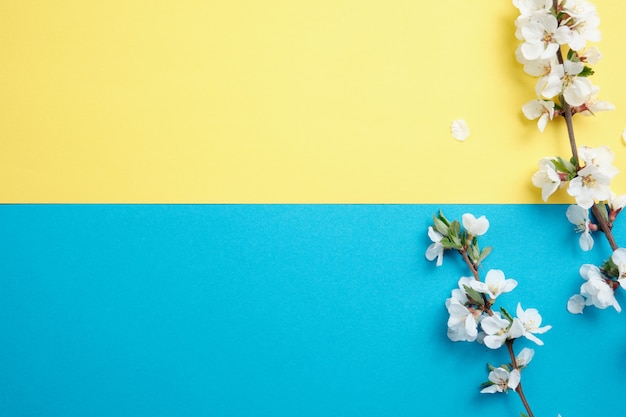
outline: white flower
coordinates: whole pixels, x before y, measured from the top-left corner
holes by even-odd
[[[579,59],[584,62],[593,65],[599,62],[602,57],[602,55],[596,47],[593,46],[586,49],[582,52],[579,52],[578,55]]]
[[[618,281],[622,288],[626,289],[626,249],[622,248],[617,248],[613,253],[611,257],[612,262],[618,267],[619,272],[619,276]]]
[[[553,327],[549,325],[541,327],[542,318],[537,309],[531,308],[523,310],[520,303],[518,303],[516,313],[523,326],[523,336],[539,345],[543,345],[543,342],[534,335],[537,334],[543,334]]]
[[[586,77],[578,77],[584,68],[583,62],[575,62],[567,60],[561,65],[554,65],[550,74],[539,79],[536,86],[536,92],[538,96],[550,99],[562,93],[567,103],[573,106],[579,106],[588,101],[593,91],[593,86],[590,80]]]
[[[473,278],[467,277],[461,277],[458,282],[458,288],[452,290],[451,297],[447,299],[445,304],[450,316],[447,323],[448,327],[447,334],[450,340],[455,341],[467,341],[472,342],[476,340],[478,333],[477,327],[481,312],[469,309],[466,305],[469,301],[465,292],[465,286],[469,286]]]
[[[514,6],[518,8],[520,12],[520,16],[515,21],[516,29],[515,36],[520,40],[525,40],[522,29],[525,25],[532,21],[536,21],[539,16],[550,13],[552,5],[551,0],[513,0]]]
[[[598,42],[602,38],[598,28],[600,20],[596,12],[595,6],[587,0],[567,0],[564,4],[563,12],[571,17],[565,22],[571,29],[571,38],[568,44],[570,48],[576,51],[583,49],[587,41]]]
[[[606,176],[596,165],[587,165],[577,172],[577,176],[570,181],[567,191],[569,195],[575,198],[578,205],[586,209],[591,208],[596,201],[604,201],[609,199],[611,194],[610,185],[610,177]]]
[[[592,95],[584,105],[587,110],[580,113],[587,116],[592,115],[599,112],[606,111],[610,111],[615,110],[615,106],[611,103],[605,100],[598,100]]]
[[[626,194],[616,195],[616,194],[612,192],[611,195],[607,201],[609,208],[613,211],[617,212],[621,211],[625,206],[626,208]]]
[[[556,55],[546,59],[539,59],[529,60],[524,58],[523,54],[521,50],[521,44],[516,48],[515,55],[518,62],[524,65],[524,71],[529,75],[536,77],[542,77],[550,74],[553,66],[558,65]]]
[[[484,282],[474,280],[470,282],[470,287],[480,293],[487,294],[492,299],[496,299],[501,294],[512,291],[518,284],[516,280],[512,279],[506,279],[502,270],[489,270],[486,275]]]
[[[566,44],[570,41],[572,36],[571,31],[568,27],[564,26],[559,27],[556,17],[550,14],[542,14],[535,19],[520,22],[521,35],[525,41],[522,45],[521,49],[525,58],[530,60],[537,59],[545,59],[555,55],[560,45]]]
[[[613,166],[612,163],[614,159],[614,155],[608,146],[602,146],[595,148],[587,146],[580,146],[578,149],[579,159],[584,162],[586,166],[592,165],[598,168],[600,172],[611,179],[619,173],[619,169]]]
[[[518,318],[514,318],[512,323],[500,317],[499,313],[496,313],[492,316],[485,317],[481,322],[481,326],[486,335],[483,340],[486,346],[492,349],[497,349],[501,347],[507,339],[512,339],[517,338],[523,335],[524,329],[522,323]]]
[[[462,304],[455,298],[451,297],[446,300],[446,306],[450,316],[447,323],[448,328],[447,333],[448,338],[452,341],[467,341],[472,342],[476,340],[478,334],[477,327],[477,321],[475,315],[466,306]]]
[[[594,5],[587,0],[560,0],[559,3],[563,5],[563,10],[566,14],[570,16],[576,20],[588,18],[597,15],[596,9]]]
[[[600,309],[604,309],[612,305],[618,312],[621,312],[621,308],[617,302],[614,295],[614,291],[612,287],[607,281],[597,266],[589,264],[585,264],[581,266],[580,271],[581,276],[588,281],[581,285],[580,292],[581,296],[585,297],[585,305],[593,305]]]
[[[451,297],[455,299],[465,306],[469,301],[466,294],[465,286],[470,287],[471,282],[475,280],[471,277],[461,277],[458,282],[458,288],[452,290]]]
[[[615,106],[611,103],[605,100],[598,100],[597,95],[600,89],[599,87],[594,85],[590,94],[586,102],[580,106],[575,108],[574,110],[585,116],[591,116],[598,112],[615,110]]]
[[[552,120],[554,116],[554,108],[555,104],[553,101],[541,100],[536,99],[526,103],[522,108],[522,111],[527,119],[531,120],[538,119],[538,128],[540,132],[543,132],[548,122],[548,120]]]
[[[594,245],[594,242],[590,232],[590,222],[588,213],[589,209],[585,209],[578,205],[570,205],[566,212],[566,216],[569,222],[575,225],[575,229],[577,233],[581,233],[579,240],[579,245],[583,251],[588,251],[592,249]]]
[[[441,241],[444,238],[441,234],[434,230],[433,226],[428,226],[428,235],[433,243],[428,247],[425,254],[426,258],[430,261],[437,259],[436,265],[441,266],[443,261],[444,247]]]
[[[546,157],[540,160],[539,165],[540,170],[532,176],[532,183],[537,187],[542,189],[542,197],[543,201],[547,201],[550,195],[552,195],[561,185],[561,180],[554,164],[551,160],[555,158]]]
[[[582,314],[585,306],[585,300],[580,294],[576,294],[569,298],[569,299],[567,303],[567,310],[572,314]]]
[[[470,134],[470,130],[468,125],[466,121],[462,119],[459,119],[452,122],[450,129],[452,135],[456,140],[461,141],[465,141]]]
[[[521,16],[525,17],[529,17],[536,16],[539,14],[545,14],[549,13],[552,6],[552,0],[513,0],[513,5],[519,9]]]
[[[533,349],[524,347],[516,357],[516,364],[518,369],[524,368],[528,366],[533,357],[535,352]]]
[[[492,384],[484,388],[479,392],[486,393],[507,392],[509,388],[515,390],[520,383],[521,377],[519,370],[514,369],[510,372],[500,366],[491,371],[488,378]]]
[[[462,215],[462,223],[464,227],[470,235],[475,236],[480,236],[486,233],[489,227],[489,222],[484,215],[477,218],[471,214],[467,213]]]

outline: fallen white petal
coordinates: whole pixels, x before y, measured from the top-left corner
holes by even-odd
[[[572,314],[582,314],[585,306],[585,299],[580,295],[578,294],[571,296],[567,303],[567,310]]]
[[[470,132],[469,127],[466,121],[462,119],[459,119],[452,122],[450,129],[452,135],[456,140],[461,141],[466,140]]]

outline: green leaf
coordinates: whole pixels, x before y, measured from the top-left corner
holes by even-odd
[[[482,251],[479,258],[479,262],[481,262],[491,253],[492,249],[491,245],[487,247],[485,247]]]
[[[478,262],[480,255],[480,253],[477,245],[475,244],[473,244],[468,247],[468,255],[471,260],[474,261]]]
[[[558,158],[552,160],[557,170],[558,171],[566,173],[571,173],[575,174],[576,170],[575,165],[567,161],[560,157],[556,157]]]
[[[608,222],[608,212],[605,204],[596,204],[596,206],[598,209],[598,210],[605,221]]]
[[[447,236],[448,234],[448,226],[440,219],[435,216],[433,216],[433,225],[435,230],[443,236]]]
[[[450,223],[446,217],[444,216],[442,211],[440,210],[438,214],[437,218],[443,222],[444,222],[445,225],[448,226],[450,225]]]
[[[439,242],[443,245],[444,249],[458,249],[458,245],[456,245],[447,237],[445,237]]]
[[[528,415],[523,412],[520,412],[520,416],[523,417],[528,417]]]
[[[494,383],[490,381],[486,381],[486,382],[481,383],[480,388],[483,389],[488,387],[494,385]]]
[[[450,225],[449,230],[450,228],[450,235],[457,236],[461,235],[460,234],[460,223],[456,220],[454,220]]]
[[[572,61],[572,57],[573,58],[575,54],[574,50],[570,49],[567,54],[567,60],[568,60]]]
[[[594,70],[591,68],[587,66],[584,66],[583,70],[577,75],[581,77],[586,77],[590,76],[594,74]]]
[[[612,278],[619,278],[620,275],[618,266],[613,262],[611,258],[610,258],[604,262],[601,269],[602,271],[607,277]]]
[[[510,322],[512,323],[513,322],[513,318],[509,313],[504,307],[501,307],[500,310],[505,318]]]
[[[476,304],[481,305],[479,306],[484,306],[484,299],[482,295],[467,285],[463,285],[464,289],[468,298]]]

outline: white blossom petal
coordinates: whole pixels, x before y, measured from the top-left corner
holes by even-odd
[[[487,231],[489,227],[489,222],[484,215],[477,218],[473,215],[469,213],[462,214],[462,223],[464,227],[468,232],[470,234],[474,236],[480,236],[484,235]]]
[[[567,303],[567,310],[572,314],[582,314],[585,306],[585,300],[581,295],[577,294],[576,294],[569,298],[569,299]]]
[[[465,141],[468,137],[470,133],[469,127],[466,121],[462,119],[459,119],[452,122],[450,129],[452,135],[456,140],[461,141]]]

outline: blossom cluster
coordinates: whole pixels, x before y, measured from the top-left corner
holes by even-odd
[[[626,249],[622,248],[618,248],[613,253],[610,258],[600,267],[590,264],[586,264],[582,265],[579,272],[581,276],[585,281],[580,288],[580,294],[575,294],[568,300],[567,307],[568,311],[573,314],[578,314],[583,312],[584,307],[592,305],[601,309],[605,309],[612,306],[617,312],[621,312],[621,308],[615,297],[615,291],[619,288],[626,289]]]
[[[538,78],[535,90],[537,99],[527,103],[521,108],[527,119],[538,119],[539,130],[543,131],[549,121],[559,115],[565,117],[573,158],[547,157],[540,160],[539,169],[532,177],[533,184],[541,189],[542,197],[545,202],[557,189],[567,187],[567,192],[577,203],[567,208],[566,217],[580,234],[579,243],[582,250],[589,251],[594,247],[593,233],[599,231],[605,233],[614,253],[601,267],[585,264],[580,269],[580,275],[585,281],[580,288],[580,293],[571,297],[566,305],[571,313],[582,313],[584,307],[592,305],[602,309],[612,306],[619,312],[621,308],[615,298],[615,291],[620,287],[626,289],[626,265],[626,250],[617,246],[611,232],[615,220],[626,204],[626,195],[618,195],[611,190],[611,181],[619,171],[613,164],[614,155],[606,145],[595,148],[584,146],[577,147],[573,135],[572,116],[578,113],[588,115],[600,111],[615,109],[611,103],[595,99],[599,88],[588,79],[594,72],[590,66],[598,62],[602,54],[594,47],[587,47],[587,42],[598,42],[601,36],[598,28],[600,20],[594,5],[586,0],[512,0],[521,13],[516,20],[516,36],[521,42],[516,51],[517,60],[524,65],[525,73]]]
[[[429,227],[428,234],[432,242],[424,254],[428,260],[435,261],[440,266],[446,250],[456,251],[463,257],[474,276],[463,276],[458,280],[458,284],[445,303],[449,316],[447,323],[447,336],[452,341],[479,342],[491,349],[497,349],[506,344],[512,344],[515,339],[524,337],[540,345],[544,343],[536,336],[549,330],[552,326],[542,326],[542,317],[535,308],[523,309],[521,303],[517,304],[514,318],[504,307],[494,312],[494,304],[500,295],[511,292],[518,284],[516,280],[506,277],[503,271],[496,269],[488,270],[483,281],[479,278],[478,267],[491,251],[490,247],[479,250],[478,237],[486,233],[490,225],[484,215],[478,218],[466,212],[462,217],[463,228],[457,220],[449,221],[440,211],[433,219],[433,225]],[[505,392],[509,389],[516,389],[519,383],[521,369],[527,365],[535,351],[527,347],[520,356],[509,363],[496,368],[490,366],[489,380],[483,384],[482,393]]]
[[[567,210],[566,215],[569,221],[575,225],[578,232],[582,233],[579,240],[581,248],[586,251],[592,249],[594,243],[590,233],[597,230],[597,225],[590,221],[589,210],[595,205],[600,211],[603,219],[611,226],[626,204],[626,195],[618,195],[611,190],[611,181],[619,171],[612,163],[614,158],[613,154],[609,148],[605,146],[594,148],[582,145],[578,150],[579,159],[575,161],[568,161],[560,157],[547,157],[540,160],[539,169],[532,177],[532,183],[542,190],[542,197],[545,202],[558,189],[567,186],[567,193],[575,199],[576,205],[570,206]]]
[[[614,106],[609,102],[596,99],[599,88],[592,84],[589,78],[594,72],[590,65],[596,64],[602,56],[596,47],[587,47],[587,41],[596,42],[602,37],[598,28],[600,20],[593,4],[585,0],[558,0],[555,8],[553,0],[512,0],[521,13],[515,22],[516,28],[515,35],[521,42],[516,51],[516,59],[523,65],[525,73],[538,78],[535,88],[537,98],[526,103],[522,108],[524,115],[531,120],[538,119],[538,128],[542,133],[549,120],[568,112],[572,115],[578,113],[589,115],[601,111],[613,110]],[[561,54],[562,47],[567,49],[566,57]]]
[[[601,221],[611,230],[617,217],[626,205],[626,195],[618,195],[611,190],[610,185],[611,180],[618,173],[618,169],[612,165],[614,157],[610,149],[604,145],[596,148],[581,146],[578,150],[579,161],[567,161],[560,157],[543,158],[539,163],[539,171],[532,176],[533,185],[542,189],[542,198],[546,201],[557,189],[567,186],[567,193],[575,199],[576,204],[568,207],[566,211],[566,217],[580,235],[579,244],[582,250],[589,251],[595,246],[592,234],[600,230],[597,222]],[[593,305],[602,309],[612,306],[618,311],[622,311],[613,294],[618,287],[626,288],[626,249],[618,248],[602,268],[587,264],[580,267],[580,275],[586,282],[581,285],[580,293],[570,298],[566,307],[572,313],[581,313],[585,306]],[[621,270],[613,268],[623,262],[625,266]],[[593,215],[589,211],[595,207]]]

